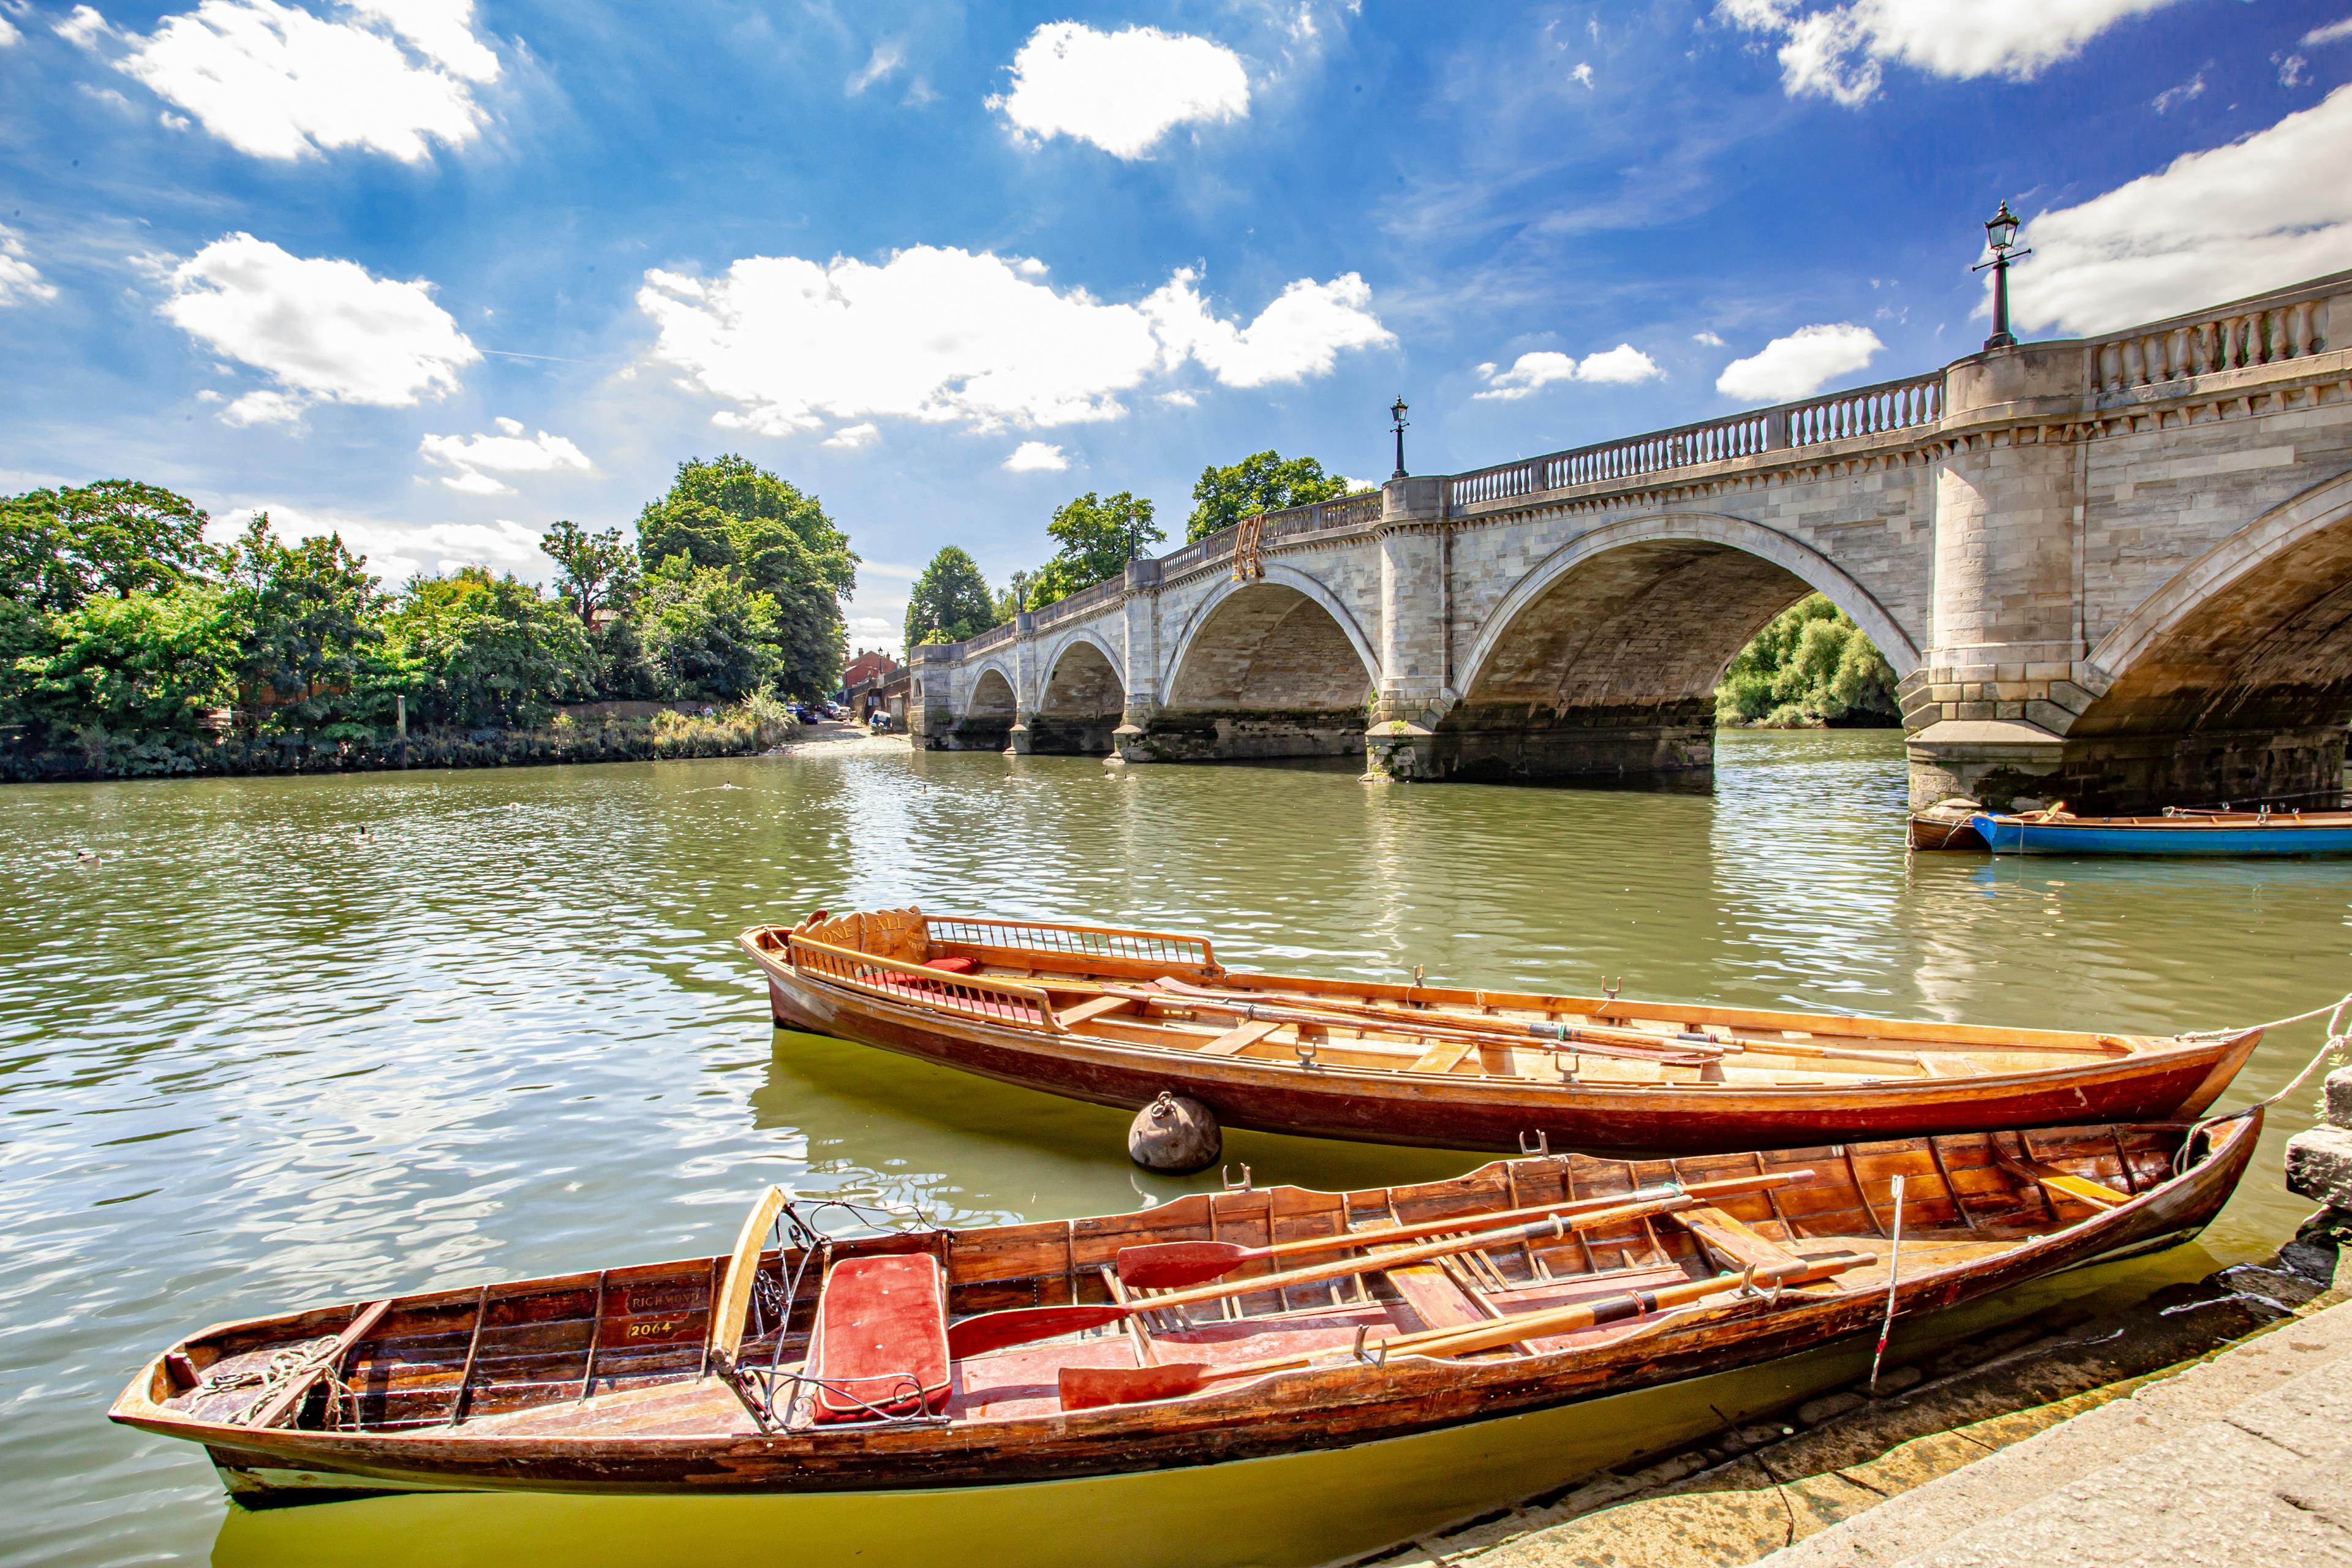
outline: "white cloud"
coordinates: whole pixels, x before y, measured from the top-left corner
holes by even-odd
[[[2344,19],[2312,29],[2301,37],[2300,45],[2305,47],[2314,47],[2352,37],[2352,16]]]
[[[1235,53],[1206,38],[1132,26],[1108,35],[1070,20],[1042,25],[1014,56],[1012,90],[986,100],[986,107],[1001,110],[1018,131],[1041,142],[1059,134],[1087,142],[1122,159],[1139,159],[1173,127],[1189,122],[1211,122],[1244,118],[1250,106],[1246,72]]]
[[[860,576],[876,576],[911,582],[920,574],[921,568],[913,565],[872,560],[862,560],[856,568]]]
[[[841,426],[822,444],[827,447],[854,449],[871,445],[879,439],[879,426],[870,421]]]
[[[0,224],[0,308],[37,300],[46,301],[58,298],[57,287],[45,281],[15,232]]]
[[[1018,472],[1066,471],[1071,466],[1061,447],[1034,440],[1022,442],[1002,465],[1006,471]]]
[[[896,71],[904,60],[901,47],[893,41],[876,45],[866,66],[847,81],[845,90],[851,96],[862,94],[865,89]]]
[[[2023,80],[2077,52],[2084,43],[2118,22],[2176,4],[2179,0],[1855,0],[1824,9],[1806,10],[1801,0],[1719,0],[1717,15],[1744,29],[1784,37],[1778,53],[1789,95],[1816,94],[1853,107],[1876,95],[1885,61],[1894,60],[1935,76],[1966,79],[1995,75]]]
[[[11,47],[20,41],[22,34],[4,16],[0,16],[0,47]]]
[[[1717,390],[1724,395],[1750,402],[1777,403],[1808,395],[1832,379],[1863,369],[1885,346],[1870,329],[1848,323],[1809,325],[1768,343],[1758,354],[1730,363],[1717,378]]]
[[[455,148],[476,137],[483,117],[471,86],[497,79],[499,62],[472,30],[472,0],[342,0],[350,20],[334,22],[276,0],[203,0],[194,11],[165,18],[150,37],[131,37],[117,67],[194,116],[206,130],[252,156],[290,160],[345,147],[364,147],[412,163],[430,158],[434,141]],[[59,31],[80,22],[84,6]]]
[[[445,574],[465,565],[478,565],[541,582],[552,573],[552,562],[540,550],[541,531],[504,518],[492,523],[410,522],[312,513],[268,503],[251,510],[268,510],[276,531],[292,541],[338,532],[348,548],[367,558],[368,569],[394,587],[420,573]],[[226,537],[243,526],[246,517],[225,518],[216,512],[215,536]]]
[[[1536,351],[1521,354],[1507,370],[1488,362],[1476,368],[1489,389],[1474,395],[1474,400],[1519,400],[1558,383],[1581,381],[1609,384],[1629,384],[1663,376],[1664,371],[1645,354],[1626,343],[1589,356],[1582,361],[1556,351]]]
[[[1199,399],[1192,393],[1181,388],[1158,395],[1157,401],[1165,406],[1186,408],[1197,406]]]
[[[1594,74],[1590,63],[1580,62],[1570,74],[1571,79],[1590,90],[1593,89]]]
[[[1725,340],[1711,331],[1702,331],[1692,335],[1692,341],[1704,345],[1719,348],[1725,346]]]
[[[2306,79],[2307,61],[2302,55],[2288,55],[2282,58],[2276,55],[2273,57],[2278,67],[2278,79],[2281,86],[2291,89],[2302,85]]]
[[[464,437],[426,434],[420,444],[420,455],[427,460],[457,470],[441,479],[443,486],[467,494],[512,493],[512,488],[492,475],[547,473],[563,469],[590,471],[593,465],[570,439],[541,431],[528,437],[520,422],[502,417],[495,421],[500,434]]]
[[[2075,206],[2037,216],[2023,238],[2037,253],[2011,281],[2012,312],[2021,326],[2095,333],[2183,312],[2352,266],[2352,184],[2343,174],[2352,163],[2352,84],[2315,104],[2226,146],[2182,155],[2165,168]]]
[[[829,419],[906,418],[993,430],[1008,424],[1033,428],[1118,418],[1126,412],[1117,395],[1194,358],[1226,386],[1255,386],[1328,373],[1339,350],[1394,341],[1370,310],[1370,291],[1357,275],[1295,282],[1245,326],[1214,317],[1185,270],[1139,304],[1103,304],[1081,290],[1055,291],[1040,263],[956,249],[917,246],[876,265],[852,258],[746,258],[711,281],[651,269],[637,300],[660,329],[654,356],[685,370],[685,384],[740,405],[714,416],[720,427],[780,435],[821,427]]]
[[[300,425],[305,403],[276,390],[258,389],[242,395],[227,405],[220,416],[224,422],[240,427],[257,424]]]
[[[2158,93],[2152,101],[2152,105],[2159,114],[2168,113],[2171,109],[2201,96],[2205,90],[2205,84],[2200,71],[2188,81]]]
[[[457,386],[457,369],[481,357],[450,316],[430,299],[430,283],[378,279],[350,260],[298,258],[271,243],[237,232],[213,243],[169,272],[170,293],[160,312],[212,350],[267,373],[278,388],[239,399],[225,416],[238,423],[286,417],[312,399],[394,406],[415,405],[422,395],[441,395]]]
[[[100,41],[119,36],[100,13],[89,5],[79,5],[65,18],[52,26],[55,34],[79,47],[91,48]]]

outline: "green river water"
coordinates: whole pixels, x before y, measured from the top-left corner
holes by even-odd
[[[146,1355],[196,1325],[287,1307],[722,1250],[762,1183],[918,1205],[950,1225],[1124,1210],[1215,1183],[1144,1175],[1124,1159],[1125,1117],[771,1026],[762,985],[730,940],[747,923],[885,903],[1205,931],[1225,962],[1328,973],[1583,992],[1622,976],[1628,994],[2009,1023],[2169,1032],[2300,1013],[2352,989],[2352,862],[1991,861],[1980,856],[1905,856],[1899,735],[1726,733],[1712,793],[1386,786],[1337,768],[1105,767],[1096,761],[816,746],[779,758],[331,778],[14,786],[0,796],[0,1563],[457,1562],[494,1536],[501,1562],[662,1559],[656,1504],[415,1499],[233,1514],[200,1450],[109,1426],[102,1410]],[[2198,1246],[2131,1267],[2130,1289],[2268,1253],[2308,1209],[2280,1186],[2281,1145],[2312,1118],[2308,1091],[2280,1107],[2238,1199]],[[1427,1179],[1480,1157],[1231,1133],[1227,1157],[1267,1181],[1328,1186]],[[2274,1033],[2223,1105],[2269,1092],[2309,1058],[2317,1028]],[[765,1535],[753,1562],[817,1561]]]

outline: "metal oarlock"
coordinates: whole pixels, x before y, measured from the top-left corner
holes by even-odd
[[[1242,1179],[1237,1183],[1231,1178],[1231,1165],[1221,1166],[1221,1174],[1224,1189],[1228,1192],[1249,1192],[1252,1187],[1252,1173],[1250,1166],[1245,1163],[1242,1166],[1243,1173]]]
[[[1520,1153],[1524,1157],[1541,1157],[1549,1155],[1548,1132],[1538,1129],[1532,1133],[1523,1130],[1518,1135]]]

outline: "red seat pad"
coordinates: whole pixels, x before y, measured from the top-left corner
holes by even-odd
[[[980,965],[977,960],[968,956],[948,956],[923,961],[923,967],[950,973],[963,974],[974,973]]]
[[[822,1423],[876,1419],[876,1408],[895,1415],[943,1407],[950,1388],[950,1363],[941,1271],[935,1257],[921,1254],[848,1258],[833,1267],[819,1298],[808,1375],[821,1382],[814,1396],[814,1418]]]

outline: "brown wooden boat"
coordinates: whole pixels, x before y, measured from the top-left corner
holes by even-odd
[[[1137,1214],[956,1231],[925,1228],[853,1237],[827,1236],[825,1206],[763,1194],[732,1253],[326,1307],[210,1328],[156,1355],[112,1405],[113,1420],[205,1445],[232,1491],[256,1504],[401,1489],[829,1494],[1012,1486],[1082,1477],[1129,1477],[1354,1446],[1593,1402],[1595,1422],[1623,1422],[1622,1394],[1680,1384],[1874,1336],[1887,1313],[1915,1321],[2057,1272],[2186,1240],[2220,1210],[2249,1161],[2262,1127],[2258,1110],[2203,1125],[2074,1127],[1644,1163],[1565,1154],[1494,1163],[1451,1182],[1338,1194],[1284,1187],[1193,1194]],[[1193,1285],[1172,1290],[1128,1282],[1168,1276],[1172,1258]],[[1778,1398],[1811,1392],[1792,1373]]]
[[[1025,1087],[1133,1110],[1171,1090],[1205,1102],[1225,1125],[1381,1142],[1522,1152],[1538,1147],[1682,1153],[2077,1121],[2191,1119],[2212,1104],[2253,1051],[2260,1031],[2174,1037],[2008,1028],[1258,973],[1223,969],[1202,937],[1100,927],[926,915],[910,908],[751,928],[738,939],[766,973],[778,1023],[895,1050]]]

